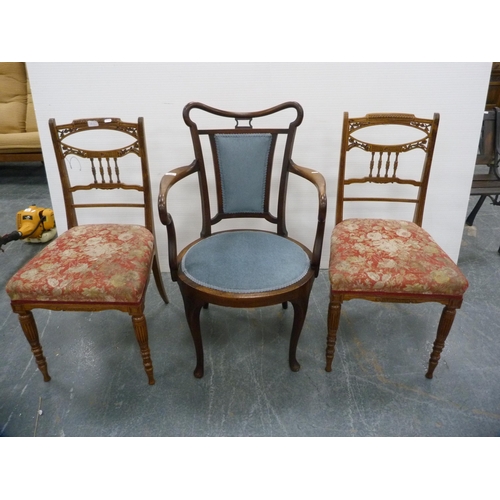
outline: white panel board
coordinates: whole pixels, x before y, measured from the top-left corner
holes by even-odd
[[[334,221],[339,146],[343,112],[348,111],[352,116],[375,112],[405,112],[429,118],[435,112],[442,114],[423,225],[455,261],[458,257],[489,78],[491,63],[359,63],[85,63],[27,63],[54,210],[60,231],[65,228],[63,202],[47,122],[52,117],[62,123],[78,118],[110,116],[131,120],[143,115],[145,122],[154,199],[162,174],[173,168],[191,163],[193,156],[188,129],[182,119],[182,108],[190,101],[200,101],[218,108],[245,111],[263,109],[288,100],[296,100],[304,107],[305,118],[298,130],[293,157],[297,163],[321,171],[326,178],[329,204],[322,267],[328,267],[329,237]],[[194,177],[176,186],[169,208],[175,218],[180,247],[198,235],[200,227],[198,192]],[[315,193],[305,185],[294,181],[289,195],[288,228],[291,236],[311,245],[317,210]],[[167,250],[165,230],[157,218],[156,228],[163,269],[167,271]]]

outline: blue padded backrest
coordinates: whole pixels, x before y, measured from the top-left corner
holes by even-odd
[[[272,135],[267,133],[243,134],[214,134],[215,142],[219,163],[223,204],[223,213],[262,213],[264,209],[264,204],[268,163],[272,139]]]

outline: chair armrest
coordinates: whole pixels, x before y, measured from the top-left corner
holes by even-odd
[[[318,194],[318,220],[316,234],[314,242],[312,259],[311,264],[316,276],[318,276],[322,250],[325,226],[325,222],[327,210],[326,182],[324,177],[321,173],[305,167],[299,166],[290,159],[290,172],[295,174],[307,180],[316,186]]]
[[[178,271],[176,234],[175,227],[171,214],[167,211],[167,196],[168,192],[172,186],[181,180],[190,175],[198,170],[196,159],[189,165],[176,168],[163,175],[160,184],[158,199],[158,209],[160,220],[166,227],[168,240],[169,265],[171,273],[171,277],[173,281],[177,281]]]

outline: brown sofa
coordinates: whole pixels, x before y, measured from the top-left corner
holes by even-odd
[[[0,162],[43,161],[41,145],[35,117],[33,101],[25,63],[21,62],[0,62]]]

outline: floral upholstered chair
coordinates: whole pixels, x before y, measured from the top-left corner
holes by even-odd
[[[329,266],[330,296],[326,358],[326,370],[331,371],[342,302],[351,299],[365,299],[374,301],[415,303],[436,302],[444,305],[426,376],[432,378],[449,331],[468,285],[467,280],[453,261],[422,227],[424,207],[439,119],[436,113],[433,119],[421,119],[409,114],[371,114],[361,118],[351,118],[344,113],[336,213],[336,225],[331,236],[331,249]],[[403,218],[391,220],[372,216],[377,204],[399,207],[400,213],[407,207],[415,207],[411,212],[405,211],[412,222]],[[352,218],[346,218],[344,212],[351,209]],[[367,207],[371,218],[360,218],[366,214]]]
[[[144,311],[145,295],[152,268],[158,290],[164,302],[168,302],[160,271],[155,240],[148,164],[143,119],[139,118],[137,123],[128,123],[116,118],[78,119],[69,124],[57,125],[52,118],[49,124],[63,191],[68,229],[47,246],[12,277],[6,287],[14,313],[18,313],[20,322],[45,381],[50,379],[32,311],[37,308],[66,311],[99,311],[113,309],[129,313],[131,317],[149,384],[155,383],[148,341],[148,333]],[[95,217],[111,223],[93,223]],[[79,218],[88,222],[79,225]]]
[[[311,289],[319,268],[326,212],[325,180],[320,173],[298,165],[291,158],[296,130],[303,118],[303,109],[298,103],[288,102],[263,111],[244,113],[219,110],[200,103],[190,103],[184,108],[183,117],[191,132],[195,159],[190,165],[178,168],[166,174],[161,181],[159,197],[160,220],[166,226],[169,243],[169,260],[172,279],[178,282],[183,297],[186,316],[195,345],[197,360],[194,376],[201,378],[204,372],[204,358],[200,326],[200,311],[210,303],[230,307],[249,308],[291,303],[294,309],[294,318],[289,350],[289,365],[292,371],[298,371],[300,366],[296,358],[296,348],[305,318]],[[201,238],[192,242],[178,254],[176,233],[172,217],[167,210],[167,195],[171,187],[191,174],[196,174],[199,180],[202,214]],[[290,173],[311,182],[315,186],[318,198],[318,213],[315,238],[311,250],[288,236],[285,219],[287,186]],[[215,179],[215,214],[211,215],[208,179]],[[212,232],[213,225],[232,222],[231,230]],[[249,218],[262,223],[262,230],[249,227]],[[273,165],[276,169],[276,193],[271,189]],[[191,115],[192,111],[206,125],[198,128]],[[276,123],[287,124],[291,114],[293,120],[287,125],[277,128]]]

